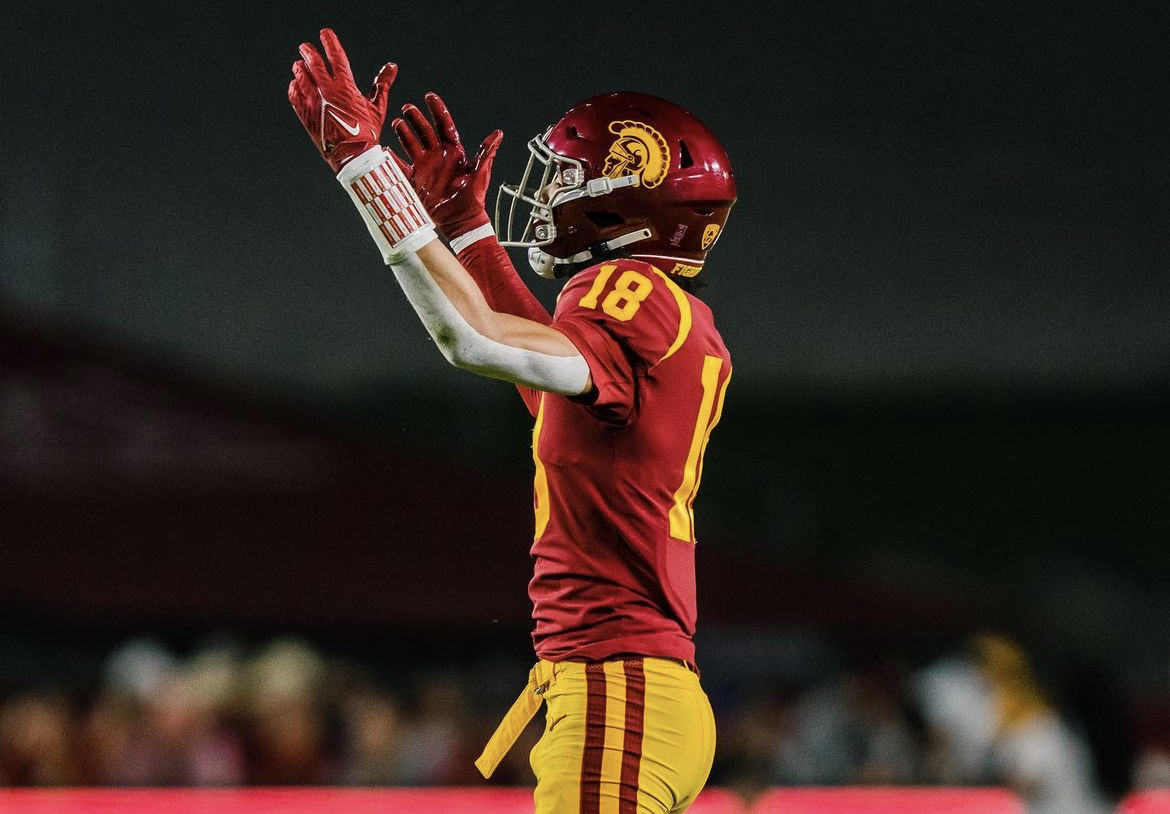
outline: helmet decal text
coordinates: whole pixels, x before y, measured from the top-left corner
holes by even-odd
[[[641,122],[630,120],[612,121],[607,129],[617,137],[610,147],[602,171],[605,176],[613,179],[632,174],[638,176],[640,185],[645,188],[654,188],[663,182],[670,167],[670,148],[663,136],[651,126]]]

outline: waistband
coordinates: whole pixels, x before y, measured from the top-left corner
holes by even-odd
[[[585,669],[587,665],[621,662],[639,662],[647,665],[658,664],[667,664],[680,666],[689,672],[700,675],[700,671],[695,663],[681,658],[661,656],[626,655],[614,655],[616,656],[598,660],[577,660],[573,659],[554,661],[539,659],[533,667],[539,675],[550,678],[568,669]]]
[[[559,662],[540,660],[530,670],[527,684],[504,717],[474,763],[485,779],[490,778],[499,764],[515,744],[544,701],[544,695],[560,673],[572,669],[584,670],[590,662],[565,661]],[[618,661],[665,662],[680,666],[699,677],[698,669],[689,661],[673,658],[632,656],[625,658],[614,658],[606,661]]]

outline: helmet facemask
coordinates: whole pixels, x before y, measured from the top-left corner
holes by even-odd
[[[529,263],[537,273],[546,278],[558,277],[601,254],[651,236],[650,229],[637,229],[601,244],[563,257],[543,250],[565,235],[559,234],[555,221],[558,207],[581,198],[595,198],[610,194],[615,190],[639,185],[639,177],[633,173],[612,178],[604,176],[588,179],[586,165],[580,160],[554,152],[545,142],[548,132],[529,141],[530,160],[518,185],[501,184],[497,197],[495,217],[495,229],[502,246],[528,248]]]

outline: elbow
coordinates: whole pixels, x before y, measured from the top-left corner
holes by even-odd
[[[474,324],[461,320],[457,322],[440,325],[433,332],[433,338],[448,363],[457,368],[479,373],[484,364],[484,345],[491,342],[490,325]]]
[[[462,356],[458,332],[447,326],[441,326],[431,331],[433,340],[447,362],[456,367],[460,367]]]
[[[461,370],[468,370],[472,367],[465,353],[460,353],[458,349],[453,349],[444,353],[444,357],[450,365]]]
[[[483,376],[495,378],[501,378],[499,365],[492,362],[485,353],[481,343],[483,337],[473,336],[443,348],[444,357],[455,368]]]
[[[434,337],[437,344],[446,361],[454,367],[464,370],[474,369],[476,365],[472,343],[468,341],[467,337],[462,337],[454,330],[440,330]]]

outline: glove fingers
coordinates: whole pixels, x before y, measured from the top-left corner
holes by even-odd
[[[293,78],[292,83],[298,87],[303,96],[317,91],[316,83],[309,68],[302,60],[295,60],[292,65]]]
[[[433,149],[440,145],[433,126],[421,111],[414,104],[407,104],[402,107],[403,116],[416,131],[423,146],[428,149]]]
[[[303,117],[311,114],[312,106],[319,98],[316,88],[308,71],[303,62],[296,60],[292,66],[293,77],[288,86],[288,98],[297,113]]]
[[[300,113],[302,108],[301,97],[298,82],[295,76],[290,82],[288,86],[287,93],[288,100],[293,107],[295,112]]]
[[[325,68],[325,62],[312,43],[303,41],[297,49],[301,53],[301,57],[313,80],[318,84],[326,84],[332,78],[329,74],[329,68]]]
[[[401,118],[395,118],[391,125],[403,150],[411,162],[416,161],[418,156],[425,151],[424,150],[412,128]]]
[[[305,81],[305,71],[302,61],[298,60],[293,62],[291,67],[293,76],[288,87],[288,94],[290,101],[298,100],[303,96],[302,87]]]
[[[440,140],[449,144],[456,146],[460,144],[460,136],[449,110],[442,98],[437,93],[429,92],[425,95],[425,101],[431,113],[437,128]]]
[[[320,31],[320,38],[331,67],[333,76],[338,78],[347,79],[352,83],[353,77],[348,58],[335,33],[329,28],[325,28]]]
[[[312,44],[305,42],[300,45],[298,49],[305,66],[317,85],[328,84],[331,78],[323,59]]]
[[[496,129],[485,139],[475,157],[471,172],[477,175],[482,172],[490,174],[493,162],[503,137],[503,130]]]
[[[384,119],[387,105],[389,91],[395,81],[398,69],[397,65],[391,62],[383,66],[378,73],[373,84],[373,88],[369,97],[371,104],[377,112],[380,119]]]

